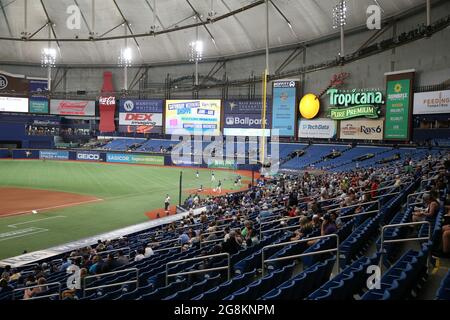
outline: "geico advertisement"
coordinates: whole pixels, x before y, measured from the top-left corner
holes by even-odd
[[[166,100],[166,115],[165,126],[166,134],[183,134],[181,133],[194,134],[220,135],[221,100]]]
[[[376,120],[353,120],[341,121],[340,126],[340,139],[348,139],[371,140],[383,140],[383,119],[378,119]]]
[[[89,152],[77,152],[76,156],[77,160],[86,161],[103,161],[99,153]]]

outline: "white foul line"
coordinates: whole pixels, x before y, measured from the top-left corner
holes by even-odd
[[[9,237],[7,237],[0,239],[0,243],[2,241],[9,240],[14,238],[18,238],[30,235],[44,232],[48,232],[49,230],[50,229],[38,228],[33,228],[38,231],[36,231],[28,232],[30,233],[25,233]],[[25,229],[20,229],[23,230],[27,230]]]
[[[27,221],[14,224],[8,225],[8,227],[14,228],[18,228],[15,226],[29,223],[34,223],[34,222],[46,220],[58,218],[66,218],[66,216],[52,216],[54,217],[50,217],[39,219]]]
[[[94,202],[103,201],[103,199],[93,199],[95,200],[90,200],[78,202],[64,204],[62,205],[48,207],[42,208],[37,208],[33,210],[36,210],[41,211],[48,210],[65,207],[80,205]],[[32,212],[32,210],[28,210],[24,211],[16,212],[9,214],[4,214],[0,215],[0,217],[2,217],[13,216]]]

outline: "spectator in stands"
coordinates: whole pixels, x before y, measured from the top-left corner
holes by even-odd
[[[145,248],[144,254],[145,258],[147,258],[153,255],[154,255],[153,249],[152,248],[150,244],[147,244]]]
[[[119,250],[118,252],[118,256],[116,260],[116,263],[117,267],[123,266],[129,263],[129,259],[125,256],[122,250]]]
[[[80,288],[78,289],[76,288],[63,291],[61,297],[63,300],[68,299],[74,299],[81,298],[82,290],[83,292],[83,285],[87,284],[85,280],[84,282],[83,280],[88,274],[88,270],[85,268],[81,268],[80,271],[80,282],[79,284]]]
[[[61,265],[59,269],[61,271],[65,271],[72,263],[72,261],[67,258],[69,257],[65,256],[61,259],[63,260]]]
[[[30,299],[34,297],[45,293],[48,289],[48,287],[44,285],[48,283],[44,277],[40,277],[37,282],[38,287],[33,288],[24,290],[24,294],[23,299],[25,300]],[[27,288],[28,286],[32,286],[35,284],[29,285],[27,283]]]
[[[89,273],[91,274],[95,274],[99,272],[101,268],[102,260],[100,256],[99,255],[95,255],[92,260],[92,264],[89,269]]]
[[[444,221],[445,225],[443,225],[442,230],[442,250],[444,254],[448,257],[450,257],[450,207],[446,214],[444,217]]]
[[[432,191],[433,192],[427,193],[423,196],[423,201],[426,206],[426,208],[417,210],[413,213],[412,220],[414,222],[424,221],[424,220],[433,218],[436,216],[440,206],[436,198],[436,193]]]
[[[321,234],[322,236],[331,234],[336,233],[337,229],[336,225],[331,216],[332,215],[325,214],[327,215],[324,215],[321,227]]]
[[[0,280],[0,294],[3,294],[7,292],[11,292],[14,288],[14,287],[10,285],[6,279],[2,278]]]
[[[222,251],[230,254],[231,255],[236,253],[240,250],[241,246],[240,244],[236,239],[236,232],[234,231],[230,231],[228,239],[222,244]]]
[[[300,239],[312,232],[313,228],[311,221],[305,216],[302,216],[299,221],[300,227],[299,229],[295,230],[294,235],[291,239],[291,241],[299,240]]]
[[[145,253],[144,249],[142,248],[138,249],[138,250],[134,260],[136,262],[143,260],[145,257],[144,253]]]

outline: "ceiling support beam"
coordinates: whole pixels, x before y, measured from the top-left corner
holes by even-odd
[[[43,9],[47,19],[49,27],[50,28],[54,38],[54,40],[49,38],[47,41],[56,41],[57,46],[60,56],[62,55],[61,52],[60,44],[53,26],[53,23],[49,15],[45,5],[44,6],[43,0],[40,0],[41,5]]]
[[[8,30],[10,36],[13,37],[13,36],[10,25],[8,18],[6,14],[5,9],[6,5],[4,6],[2,2],[2,0],[0,0],[0,4],[3,16],[4,16],[5,22],[7,26]]]
[[[115,6],[122,18],[125,22],[127,28],[131,35],[131,39],[132,37],[137,47],[139,54],[142,60],[142,55],[141,51],[140,46],[130,26],[130,24],[129,22],[124,15],[122,11],[115,0],[113,0],[113,2],[115,5]],[[127,39],[128,37],[125,33],[125,37],[123,38]]]
[[[378,30],[373,34],[359,47],[358,51],[367,47],[374,41],[377,39],[393,25],[394,23],[392,20],[390,23],[384,24],[382,28]]]
[[[256,49],[257,47],[253,41],[250,35],[247,30],[239,19],[233,14],[233,17],[236,21],[240,27],[247,38],[250,44],[253,49]],[[225,0],[221,0],[222,3],[227,9],[230,13],[233,12],[229,6],[225,3]],[[260,3],[258,4],[262,4],[266,1],[264,0],[259,2],[262,2]]]
[[[105,32],[98,37],[98,38],[102,38],[106,35],[110,33],[120,27],[126,22],[124,21],[122,22],[110,29]]]
[[[276,69],[275,74],[279,74],[281,72],[293,61],[301,54],[302,54],[305,49],[303,48],[297,48],[293,50],[286,59],[282,62],[280,66]]]
[[[205,76],[200,84],[201,87],[209,78],[210,78],[214,77],[217,73],[219,71],[225,66],[225,61],[217,61],[212,67],[206,76],[206,78]]]
[[[78,8],[79,10],[84,23],[85,23],[86,26],[90,35],[92,34],[93,30],[92,31],[89,25],[81,8],[79,5],[77,0],[73,0],[75,4]]]
[[[217,52],[220,54],[220,52],[217,46],[216,41],[214,37],[208,27],[204,24],[203,23],[203,27],[209,35],[212,42]],[[198,12],[193,6],[190,2],[189,0],[185,0],[193,11],[198,20],[204,23],[204,21],[201,17],[201,16]],[[197,38],[196,40],[198,40]]]

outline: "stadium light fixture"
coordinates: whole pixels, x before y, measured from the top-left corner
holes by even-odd
[[[347,7],[346,0],[341,0],[333,9],[333,28],[335,29],[340,28],[346,25],[347,15]]]
[[[41,52],[41,66],[44,67],[55,67],[56,61],[56,50],[53,48],[43,48]]]
[[[202,60],[203,56],[203,42],[200,40],[195,40],[197,41],[192,41],[189,46],[190,46],[190,52],[189,61],[192,62],[197,62]]]
[[[120,55],[118,59],[118,66],[121,67],[130,67],[132,63],[132,51],[130,47],[126,47],[126,48],[121,49]]]

